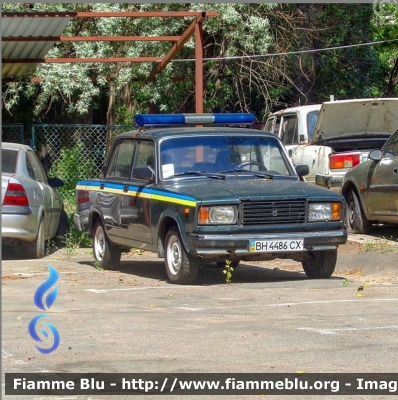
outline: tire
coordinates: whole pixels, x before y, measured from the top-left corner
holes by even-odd
[[[240,262],[240,260],[233,260],[232,262],[231,260],[230,267],[233,267],[231,268],[235,269],[239,266]],[[224,262],[218,261],[220,262],[216,262],[216,265],[220,268],[224,268],[226,267],[226,263]]]
[[[364,214],[363,210],[356,193],[353,189],[350,189],[346,197],[347,206],[346,213],[346,223],[348,232],[355,233],[368,233],[371,228],[371,223],[367,219]]]
[[[202,263],[201,259],[193,257],[186,252],[177,228],[173,227],[168,231],[166,235],[164,249],[165,247],[165,262],[166,272],[169,280],[173,283],[186,285],[191,284],[195,281]]]
[[[110,270],[114,270],[118,269],[120,262],[121,254],[121,250],[117,246],[113,246],[109,241],[106,235],[105,231],[101,222],[97,222],[95,225],[93,235],[93,253],[95,261],[100,264],[102,268]]]
[[[45,253],[45,240],[44,225],[44,221],[42,218],[39,223],[39,226],[37,235],[34,241],[25,243],[25,248],[28,257],[34,259],[38,259],[44,257]]]
[[[318,251],[309,252],[309,257],[301,263],[308,278],[313,279],[323,279],[330,278],[333,273],[334,272],[337,260],[337,249],[332,250]]]

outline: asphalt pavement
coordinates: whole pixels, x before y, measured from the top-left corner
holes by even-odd
[[[398,325],[398,244],[395,227],[380,234],[351,236],[347,244],[340,247],[335,274],[328,280],[309,280],[298,263],[288,260],[277,260],[270,262],[244,262],[234,271],[231,283],[227,284],[222,269],[210,265],[202,270],[195,285],[181,286],[168,283],[163,262],[153,254],[134,251],[124,255],[119,271],[106,271],[95,268],[90,248],[68,257],[64,249],[52,252],[40,260],[25,260],[22,255],[3,252],[2,271],[2,356],[3,372],[70,372],[149,373],[244,373],[310,373],[314,372],[335,373],[397,372],[396,356]],[[57,298],[46,312],[60,336],[59,348],[47,355],[36,350],[35,345],[46,346],[35,341],[28,332],[28,325],[33,317],[41,313],[33,299],[36,289],[49,278],[49,264],[59,273]],[[71,396],[67,398],[100,398],[93,396]],[[289,396],[267,396],[267,398],[283,399]],[[116,400],[133,396],[113,396]],[[217,400],[231,397],[217,395]]]

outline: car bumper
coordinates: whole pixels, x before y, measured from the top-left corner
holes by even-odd
[[[274,241],[297,240],[304,239],[304,249],[278,252],[279,255],[292,253],[312,251],[337,249],[338,246],[346,243],[347,239],[347,230],[339,230],[337,231],[307,232],[303,233],[275,234],[260,234],[223,235],[201,234],[191,234],[188,238],[190,253],[200,256],[222,256],[232,254],[242,256],[252,256],[258,254],[265,254],[261,252],[250,251],[250,241],[254,240],[259,241]],[[269,255],[275,252],[269,251]]]
[[[315,184],[332,190],[337,192],[340,193],[341,191],[344,175],[339,176],[331,175],[316,174],[315,179]]]
[[[33,214],[28,215],[12,214],[2,214],[2,238],[7,239],[13,239],[25,241],[32,241],[36,238],[37,234],[37,216]]]
[[[88,213],[87,211],[87,215],[74,214],[73,218],[74,224],[79,231],[87,232],[85,231],[87,231],[86,227],[88,227],[89,220]]]

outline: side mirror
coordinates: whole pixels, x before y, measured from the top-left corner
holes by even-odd
[[[374,161],[380,161],[382,157],[382,153],[381,150],[375,149],[369,152],[368,158]]]
[[[64,185],[63,181],[60,179],[56,177],[52,178],[49,178],[48,181],[49,185],[54,188],[61,187]]]
[[[146,165],[148,166],[143,166],[134,168],[133,173],[133,177],[150,181],[154,181],[155,179],[155,173],[152,168],[153,167]]]
[[[296,164],[295,167],[296,173],[297,173],[299,177],[301,177],[305,176],[309,174],[309,169],[308,165],[304,164]]]

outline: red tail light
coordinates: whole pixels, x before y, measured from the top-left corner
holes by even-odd
[[[13,183],[9,182],[8,185],[3,202],[3,205],[20,206],[29,206],[29,201],[26,192],[24,188],[21,184],[17,183]]]
[[[77,203],[80,204],[84,203],[89,202],[89,191],[83,190],[79,190],[81,191],[78,191],[77,199]]]
[[[329,157],[329,161],[330,169],[338,169],[351,168],[359,164],[360,162],[360,153],[347,153],[343,154],[331,154]]]

